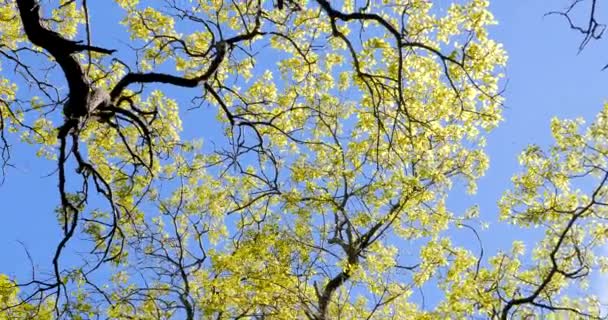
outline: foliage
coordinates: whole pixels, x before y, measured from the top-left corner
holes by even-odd
[[[569,296],[572,287],[587,282],[593,269],[607,266],[596,250],[606,242],[606,148],[608,109],[582,134],[577,121],[554,121],[552,128],[557,144],[546,153],[532,146],[521,155],[524,172],[514,177],[514,187],[500,200],[501,218],[523,228],[534,227],[544,231],[544,239],[526,255],[522,242],[488,259],[475,246],[456,246],[450,236],[456,228],[476,231],[477,211],[451,212],[445,203],[454,183],[466,183],[470,194],[488,166],[484,136],[501,122],[500,78],[507,57],[501,45],[489,38],[487,27],[495,23],[486,0],[455,1],[446,11],[437,10],[426,0],[343,2],[342,6],[325,0],[305,1],[136,1],[116,0],[123,15],[119,26],[130,34],[129,53],[99,46],[93,37],[95,13],[83,1],[64,0],[57,4],[27,0],[0,0],[0,55],[5,74],[0,81],[0,111],[4,169],[11,167],[10,139],[36,146],[39,155],[56,164],[59,196],[55,212],[64,237],[56,247],[50,276],[35,274],[31,280],[1,278],[1,318],[13,318],[39,307],[40,318],[193,319],[269,318],[274,319],[399,318],[426,319],[453,318],[518,318],[533,314],[600,317],[597,298]],[[88,252],[81,264],[63,261],[69,250]],[[418,291],[428,291],[439,300],[433,307],[425,306]],[[212,134],[213,126],[182,129],[212,119],[221,134]],[[578,180],[595,183],[594,189],[577,190]],[[206,140],[185,138],[193,134]],[[190,98],[196,110],[188,110]]]

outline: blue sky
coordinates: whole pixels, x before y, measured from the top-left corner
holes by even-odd
[[[518,170],[517,155],[530,143],[546,146],[551,143],[549,124],[551,117],[569,118],[582,117],[591,121],[608,97],[605,90],[608,71],[600,72],[601,68],[608,62],[608,48],[605,42],[591,42],[583,52],[578,55],[578,47],[583,37],[568,28],[567,23],[559,17],[543,17],[544,13],[567,3],[562,1],[522,0],[494,0],[491,8],[500,23],[489,30],[493,38],[504,44],[509,56],[509,62],[506,71],[508,82],[505,93],[506,100],[504,114],[505,121],[488,137],[487,151],[491,159],[489,172],[479,182],[478,194],[472,197],[458,191],[453,194],[450,201],[454,209],[461,209],[476,203],[480,205],[482,218],[491,222],[495,220],[497,215],[496,203],[503,191],[510,187],[510,177]],[[53,251],[61,235],[53,210],[57,202],[57,179],[53,172],[55,164],[34,158],[35,149],[16,143],[13,147],[14,162],[17,168],[9,170],[5,184],[0,187],[0,203],[4,204],[3,222],[0,226],[0,272],[12,275],[26,275],[29,269],[29,263],[22,246],[17,241],[23,242],[30,252],[35,263],[44,270],[49,270]],[[513,238],[522,238],[508,227],[493,228],[481,234],[485,247],[491,252],[498,248],[507,248]],[[94,30],[96,39],[102,40],[107,30]],[[438,5],[448,4],[450,0],[439,0]],[[108,15],[99,19],[117,19]],[[104,46],[106,40],[95,43]]]
[[[479,190],[473,201],[479,201],[482,211],[482,215],[492,220],[496,215],[496,201],[500,195],[510,184],[510,177],[519,169],[517,157],[526,146],[532,143],[545,147],[552,143],[549,125],[552,117],[567,118],[583,117],[589,123],[602,108],[606,99],[605,82],[608,77],[608,73],[600,70],[608,61],[608,49],[603,41],[591,42],[586,49],[579,54],[578,47],[582,38],[579,34],[569,29],[566,21],[557,16],[543,16],[547,11],[561,9],[556,1],[551,4],[541,0],[531,1],[493,1],[491,7],[500,24],[492,28],[491,34],[504,45],[509,57],[506,73],[508,81],[505,93],[506,100],[504,114],[505,121],[488,137],[487,151],[491,158],[489,171],[479,182]],[[501,231],[507,236],[511,230],[502,229],[492,230],[492,238]],[[488,239],[487,244],[494,245],[492,239]]]

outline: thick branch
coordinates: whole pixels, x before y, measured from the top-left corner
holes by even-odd
[[[111,92],[110,95],[112,101],[116,101],[121,95],[122,91],[132,84],[137,83],[158,83],[171,84],[176,86],[193,88],[198,86],[209,79],[218,69],[226,54],[226,42],[221,42],[216,45],[217,52],[206,72],[199,76],[198,77],[188,78],[161,73],[156,73],[152,72],[148,73],[129,73],[119,81]]]
[[[264,34],[259,31],[260,23],[257,19],[255,28],[250,32],[244,33],[225,40],[220,41],[215,44],[216,51],[215,55],[206,71],[202,75],[191,78],[182,77],[168,74],[151,72],[149,73],[129,73],[119,81],[111,92],[111,100],[115,102],[120,98],[122,91],[132,84],[139,83],[159,83],[170,84],[181,87],[194,88],[209,80],[214,73],[216,72],[228,53],[229,46],[233,46],[242,41],[252,40],[256,36]]]
[[[393,26],[379,15],[372,13],[355,12],[353,13],[343,13],[332,8],[329,2],[325,0],[317,0],[317,2],[330,17],[334,19],[336,18],[344,21],[357,20],[371,20],[375,21],[383,26],[397,39],[401,39],[401,35],[399,31]]]
[[[84,73],[81,65],[72,54],[83,51],[92,51],[109,54],[115,51],[92,46],[83,45],[78,42],[66,39],[56,32],[48,29],[41,24],[40,8],[35,0],[16,0],[26,35],[33,44],[42,48],[49,52],[61,67],[68,83],[69,91],[69,100],[64,109],[66,116],[71,117],[80,117],[85,116],[88,112],[87,101],[90,85],[88,80]]]
[[[323,320],[327,319],[328,308],[333,294],[336,290],[350,278],[350,273],[343,271],[335,277],[330,280],[325,287],[322,294],[319,298],[319,313],[316,318],[316,320]]]

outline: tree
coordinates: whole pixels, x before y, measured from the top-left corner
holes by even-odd
[[[601,309],[596,297],[569,294],[589,279],[591,271],[608,266],[597,250],[607,241],[606,203],[608,107],[583,134],[579,121],[553,121],[556,145],[546,152],[532,146],[520,156],[525,170],[514,177],[514,187],[500,200],[501,218],[524,228],[537,227],[545,236],[527,256],[522,241],[487,259],[476,243],[461,248],[450,240],[453,229],[469,229],[478,241],[476,210],[451,212],[445,202],[454,183],[465,182],[470,193],[488,165],[484,136],[501,121],[500,81],[507,56],[500,45],[488,37],[487,27],[495,22],[485,0],[456,1],[445,13],[434,10],[428,0],[345,2],[341,5],[324,0],[306,1],[116,1],[124,14],[121,23],[130,36],[129,50],[116,50],[94,37],[96,13],[83,1],[65,0],[57,4],[27,0],[0,0],[0,53],[5,73],[1,83],[0,108],[4,172],[12,166],[10,142],[29,143],[39,148],[39,155],[57,164],[58,198],[56,213],[64,238],[57,244],[49,275],[34,271],[31,279],[0,278],[0,318],[30,317],[66,319],[208,319],[469,318],[523,318],[534,314],[599,318]],[[195,133],[212,143],[183,137],[182,126],[211,118],[210,110],[217,110],[215,123],[222,134],[207,134],[200,126]],[[441,299],[431,310],[414,292],[425,289]],[[70,252],[86,252],[80,263],[64,258]],[[595,187],[577,190],[579,183]]]

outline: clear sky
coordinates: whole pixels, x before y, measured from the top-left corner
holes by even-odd
[[[533,143],[545,146],[551,143],[549,124],[551,117],[569,118],[582,117],[590,121],[600,110],[608,97],[605,85],[608,77],[608,71],[599,71],[608,61],[608,42],[591,42],[583,52],[578,55],[578,47],[583,37],[568,28],[567,23],[559,17],[542,17],[547,11],[557,9],[566,2],[562,1],[526,0],[493,0],[491,7],[500,24],[489,30],[493,38],[504,44],[509,56],[506,74],[508,81],[505,93],[506,101],[504,115],[505,120],[488,138],[487,151],[491,159],[490,168],[485,177],[480,180],[478,194],[472,197],[458,191],[451,196],[450,203],[455,211],[476,203],[480,205],[482,218],[492,223],[497,217],[496,203],[502,192],[509,187],[511,175],[518,170],[517,156],[526,145]],[[29,270],[29,263],[19,240],[28,248],[36,265],[43,270],[50,270],[52,254],[61,234],[53,209],[58,200],[57,181],[53,163],[35,158],[33,148],[15,144],[13,150],[15,168],[9,170],[5,183],[0,188],[0,202],[3,206],[3,218],[0,227],[0,273],[24,276]],[[481,233],[485,247],[491,252],[500,247],[507,248],[513,238],[522,238],[506,225]],[[93,30],[97,39],[102,39],[105,30]],[[438,0],[437,5],[447,5],[451,0]],[[102,19],[118,19],[109,15]]]

